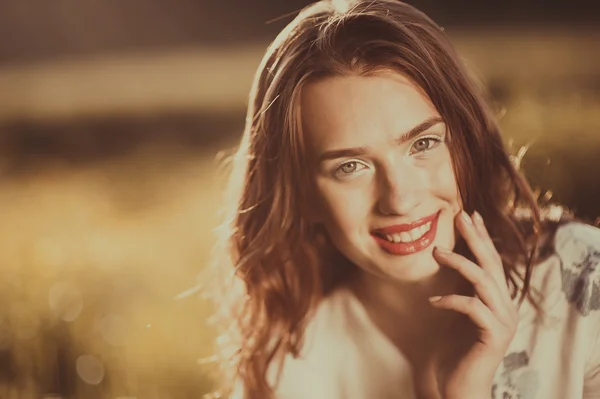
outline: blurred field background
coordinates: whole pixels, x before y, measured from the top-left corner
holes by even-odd
[[[232,149],[240,135],[248,90],[255,70],[268,43],[298,9],[310,2],[300,0],[224,1],[88,0],[22,1],[0,0],[0,367],[0,398],[200,398],[212,389],[212,365],[201,360],[211,355],[214,332],[206,323],[212,307],[198,293],[211,248],[224,173],[219,167],[220,151]],[[600,8],[583,2],[416,0],[412,2],[445,27],[474,73],[490,87],[506,136],[515,154],[522,145],[531,145],[522,165],[542,197],[563,203],[591,222],[600,216]]]

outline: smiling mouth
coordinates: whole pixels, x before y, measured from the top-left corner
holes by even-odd
[[[375,231],[373,234],[381,238],[393,243],[413,243],[417,241],[422,238],[425,234],[431,230],[432,222],[428,222],[425,224],[414,228],[408,231],[404,232],[387,234],[380,231]]]
[[[373,231],[371,235],[384,251],[396,255],[406,255],[418,252],[423,250],[433,243],[436,236],[437,228],[437,224],[440,212],[440,210],[434,214],[411,223],[399,225],[391,226]]]

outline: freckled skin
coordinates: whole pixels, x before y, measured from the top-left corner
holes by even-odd
[[[323,224],[334,245],[349,259],[363,270],[388,280],[410,283],[432,276],[440,269],[432,255],[433,247],[439,246],[451,249],[455,246],[454,216],[462,209],[448,145],[442,141],[421,141],[428,137],[443,138],[447,135],[445,124],[439,122],[409,142],[397,142],[400,136],[429,118],[440,115],[418,88],[401,75],[389,72],[367,77],[349,76],[328,78],[311,83],[303,89],[301,101],[303,129],[308,138],[319,203],[317,220]],[[431,244],[423,250],[409,255],[393,255],[383,250],[371,234],[374,229],[413,221],[433,214],[440,211],[436,237]],[[318,162],[318,157],[326,151],[363,146],[367,150],[361,155]],[[339,166],[345,162],[354,162],[345,166],[341,171]]]

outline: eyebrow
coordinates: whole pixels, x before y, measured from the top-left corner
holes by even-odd
[[[443,118],[436,116],[429,118],[411,129],[409,131],[402,134],[395,140],[397,144],[402,144],[412,140],[421,133],[429,129],[439,123],[443,123]],[[327,151],[321,154],[319,158],[319,163],[330,160],[346,157],[354,157],[364,155],[367,153],[367,147],[354,147],[350,148],[346,148]]]

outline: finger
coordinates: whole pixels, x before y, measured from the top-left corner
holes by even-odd
[[[483,330],[492,331],[498,326],[498,321],[492,312],[479,298],[459,295],[448,295],[446,296],[429,298],[431,305],[437,308],[451,310],[467,315],[477,326]]]
[[[507,282],[504,268],[501,257],[497,250],[491,237],[486,227],[483,219],[479,212],[475,211],[472,218],[475,227],[482,239],[487,243],[488,247],[492,253],[492,255],[498,263],[502,267],[498,276],[496,276],[500,284],[499,284],[502,289],[508,293],[508,286]]]
[[[480,236],[479,232],[475,226],[472,219],[466,212],[462,211],[457,217],[456,224],[459,231],[474,255],[481,267],[491,273],[498,284],[506,284],[502,264],[495,248],[491,249],[486,241]]]
[[[510,317],[510,312],[507,308],[508,304],[504,295],[499,289],[498,285],[494,278],[489,272],[462,256],[454,252],[436,246],[433,252],[434,256],[439,263],[457,271],[468,281],[474,286],[476,294],[486,306],[490,308],[493,313],[497,314],[499,318],[508,320]]]
[[[483,240],[491,247],[495,249],[495,246],[490,236],[484,221],[480,213],[476,211],[474,211],[471,218],[476,229],[480,235]]]

